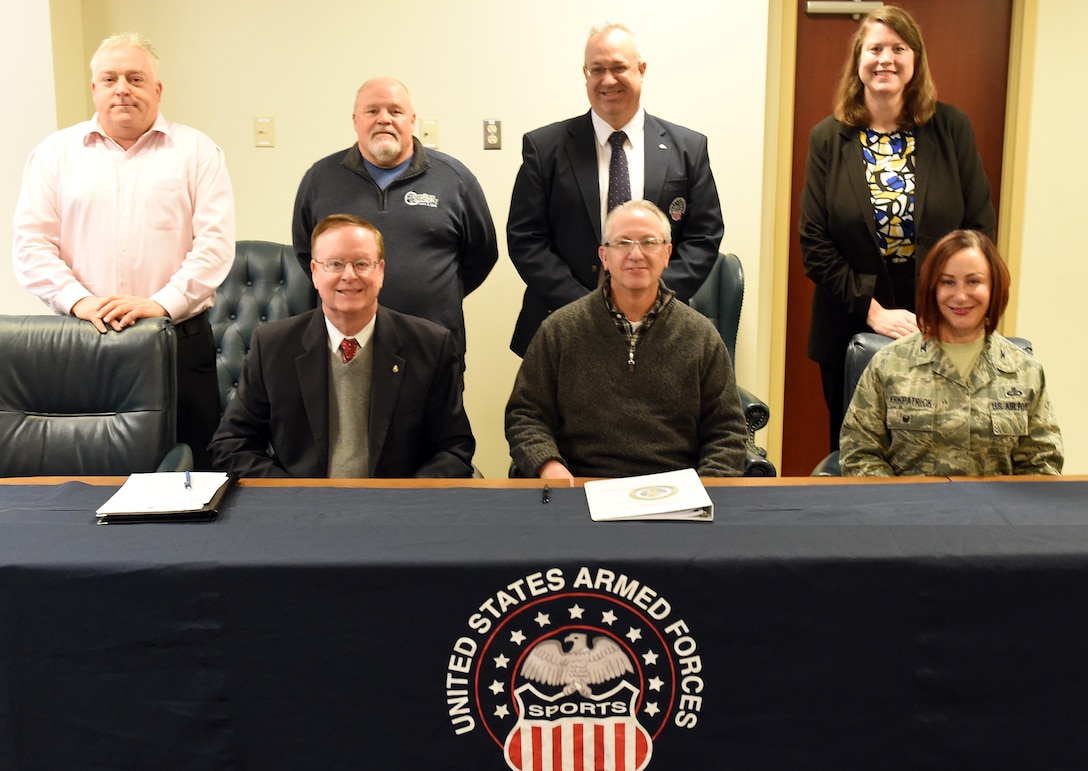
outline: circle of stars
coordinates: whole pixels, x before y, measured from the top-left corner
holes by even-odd
[[[641,691],[636,706],[636,717],[653,737],[660,732],[672,710],[672,701],[675,690],[675,672],[665,640],[646,615],[616,596],[586,592],[574,592],[551,596],[526,604],[499,622],[481,651],[475,675],[475,690],[483,721],[492,737],[501,746],[518,719],[514,690],[526,681],[517,669],[528,650],[539,641],[555,637],[560,640],[572,630],[582,631],[591,637],[602,635],[613,639],[629,653],[635,672],[625,678]]]

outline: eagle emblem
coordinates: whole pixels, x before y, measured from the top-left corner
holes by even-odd
[[[591,686],[612,680],[634,671],[630,659],[616,642],[606,636],[596,636],[591,645],[587,645],[588,634],[576,632],[567,635],[562,641],[571,644],[570,650],[565,652],[563,643],[556,639],[549,639],[539,642],[528,652],[520,674],[525,678],[547,686],[562,686],[562,696],[577,692],[586,698],[592,695]]]

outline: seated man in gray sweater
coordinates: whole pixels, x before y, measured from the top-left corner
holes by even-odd
[[[721,337],[708,319],[677,299],[660,279],[671,255],[670,228],[666,216],[650,201],[632,200],[613,209],[605,221],[606,242],[598,249],[605,275],[600,289],[552,313],[531,340],[506,409],[506,434],[517,471],[526,476],[553,479],[630,476],[693,467],[703,476],[740,476],[744,469],[746,425],[739,402],[731,360]]]

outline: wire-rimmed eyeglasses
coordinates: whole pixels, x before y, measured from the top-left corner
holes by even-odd
[[[321,265],[327,273],[342,273],[350,263],[353,267],[354,271],[357,275],[364,276],[369,274],[374,271],[380,262],[379,260],[369,261],[370,260],[348,261],[333,259],[323,261],[314,259],[314,261]]]
[[[659,253],[667,242],[662,239],[658,238],[647,238],[642,240],[620,239],[603,243],[605,247],[613,249],[621,253],[630,253],[637,245],[644,255],[654,255]]]

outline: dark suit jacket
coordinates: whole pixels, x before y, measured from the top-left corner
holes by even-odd
[[[507,227],[509,255],[527,286],[510,349],[522,356],[542,320],[553,311],[597,288],[600,263],[598,256],[602,229],[596,149],[590,113],[526,133],[523,142],[523,162],[515,181]],[[724,231],[718,193],[709,163],[706,136],[646,114],[645,119],[645,170],[644,197],[659,206],[672,221],[673,254],[663,279],[684,303],[701,287],[716,258]]]
[[[328,473],[329,429],[329,341],[321,308],[258,327],[254,332],[236,397],[229,403],[209,448],[214,468],[243,477],[326,477]],[[452,333],[436,324],[380,306],[375,319],[373,366],[368,443],[371,478],[470,477],[475,443],[463,405],[458,358]]]
[[[816,361],[831,365],[844,360],[846,347],[852,335],[869,329],[865,321],[872,297],[887,308],[914,308],[914,298],[896,298],[880,250],[858,131],[828,117],[815,126],[810,133],[805,182],[801,199],[800,242],[806,275],[816,283],[809,336],[808,355]],[[915,132],[915,194],[916,271],[930,248],[947,233],[958,228],[978,229],[993,238],[996,218],[991,199],[991,188],[982,165],[969,119],[961,110],[939,103],[933,119]]]

